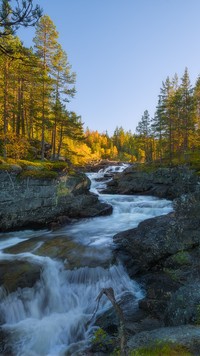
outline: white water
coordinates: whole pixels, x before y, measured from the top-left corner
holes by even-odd
[[[113,205],[113,214],[109,216],[83,220],[54,232],[46,231],[26,231],[7,234],[2,234],[0,242],[0,260],[28,261],[41,267],[41,278],[33,288],[18,289],[15,293],[7,294],[2,285],[0,292],[0,314],[3,321],[2,329],[8,337],[7,345],[12,349],[12,354],[19,356],[40,356],[75,355],[86,347],[89,342],[96,327],[92,318],[96,305],[96,299],[102,288],[113,288],[118,301],[128,294],[131,299],[133,309],[143,294],[136,282],[130,280],[122,265],[111,265],[112,253],[112,236],[117,232],[137,226],[140,221],[150,217],[167,213],[172,210],[171,202],[164,200],[160,200],[152,197],[108,195],[100,195],[100,199],[105,200]],[[22,241],[43,236],[51,238],[68,236],[79,244],[85,246],[82,256],[80,251],[73,253],[80,253],[78,260],[84,260],[82,267],[71,270],[67,269],[67,261],[54,260],[49,257],[39,256],[32,252],[24,252],[15,255],[7,254],[3,251],[6,247],[15,245]],[[93,178],[100,178],[104,172],[88,174],[92,181],[91,190],[96,192],[97,186],[103,187],[103,183],[97,183]],[[110,301],[103,296],[97,313],[100,314],[111,306]],[[91,266],[91,258],[96,261]],[[112,167],[112,171],[116,168]]]

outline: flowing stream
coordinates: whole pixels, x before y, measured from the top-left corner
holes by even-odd
[[[96,299],[102,289],[112,287],[117,301],[120,302],[127,299],[129,302],[125,307],[134,309],[137,305],[139,299],[143,298],[143,292],[138,284],[130,279],[122,265],[115,261],[112,254],[113,246],[112,238],[114,234],[137,226],[140,221],[152,217],[168,213],[173,209],[170,201],[158,199],[154,197],[142,196],[109,195],[99,193],[106,184],[99,179],[104,176],[105,170],[98,173],[88,173],[92,183],[91,190],[99,194],[100,199],[113,205],[113,215],[80,220],[55,231],[42,230],[38,231],[19,231],[0,235],[0,264],[6,261],[12,263],[27,262],[40,268],[40,278],[32,287],[20,288],[9,294],[4,286],[0,286],[0,312],[1,332],[6,340],[6,354],[20,356],[35,356],[80,355],[89,343],[96,329],[95,319],[112,306],[110,302],[104,295],[101,299],[97,313],[93,318],[97,303]],[[66,244],[72,247],[67,257],[55,258],[44,248],[49,242],[62,243],[60,250]],[[107,173],[125,168],[120,166],[107,168]],[[26,250],[29,243],[31,249]]]

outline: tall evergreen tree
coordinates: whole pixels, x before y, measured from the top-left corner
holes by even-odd
[[[200,77],[199,75],[195,84],[194,91],[194,97],[195,115],[195,130],[194,135],[195,133],[194,141],[192,145],[192,148],[196,147],[194,146],[200,147]]]
[[[49,16],[44,15],[40,20],[36,26],[36,34],[33,41],[34,41],[37,56],[41,59],[41,100],[42,104],[41,115],[41,159],[44,160],[45,146],[45,131],[49,123],[49,111],[50,101],[52,90],[52,85],[53,83],[51,77],[52,65],[53,57],[58,45],[57,39],[58,37],[58,33],[55,26]]]
[[[75,82],[75,73],[71,73],[71,67],[68,62],[67,55],[62,49],[62,47],[58,44],[55,52],[52,59],[52,67],[53,89],[53,99],[54,103],[53,108],[53,117],[52,140],[52,159],[56,158],[57,134],[59,127],[59,125],[62,120],[58,120],[62,110],[62,102],[66,102],[69,101],[69,98],[74,96],[75,92],[75,89],[73,85]]]
[[[162,99],[161,95],[159,95],[158,103],[154,117],[152,120],[151,126],[152,134],[154,137],[156,141],[156,148],[155,157],[156,159],[159,158],[161,162],[162,161],[164,153],[164,142],[163,138],[165,131],[165,127],[163,118],[163,114]]]
[[[17,61],[13,61],[10,57],[3,53],[0,58],[0,68],[1,74],[0,79],[2,91],[1,89],[0,93],[0,97],[1,101],[0,106],[0,111],[2,120],[1,123],[1,127],[3,126],[4,143],[3,154],[6,159],[7,153],[7,148],[9,128],[12,124],[11,120],[12,120],[14,113],[14,109],[16,109],[15,104],[16,80],[16,71],[18,63]],[[19,39],[14,37],[10,35],[4,39],[0,38],[0,45],[3,41],[5,47],[12,48],[16,52],[21,50],[22,45]]]
[[[159,142],[158,147],[160,153],[159,153],[161,160],[165,156],[169,158],[171,163],[175,150],[176,134],[176,128],[178,124],[177,119],[178,121],[178,100],[177,102],[178,96],[176,95],[178,88],[178,78],[176,74],[172,80],[168,77],[167,77],[166,81],[162,83],[162,88],[161,86],[160,93],[156,113],[152,124],[152,128],[154,132],[154,134],[157,138]]]
[[[146,159],[147,161],[151,161],[152,159],[152,147],[151,128],[151,119],[148,110],[145,110],[143,115],[136,128],[136,132],[138,133],[140,140],[141,148],[144,150]]]
[[[186,68],[183,76],[181,79],[180,91],[181,97],[181,110],[180,114],[181,122],[181,127],[183,138],[183,142],[182,146],[183,152],[187,151],[190,145],[190,139],[195,129],[195,103],[193,93],[193,89],[190,83],[189,72],[188,74],[188,69]]]
[[[195,82],[194,92],[194,96],[196,112],[196,122],[197,126],[196,127],[200,129],[200,75],[197,79],[196,84]]]

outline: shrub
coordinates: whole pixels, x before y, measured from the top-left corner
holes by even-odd
[[[139,348],[130,352],[130,356],[181,356],[190,356],[192,355],[188,350],[187,348],[181,345],[170,343],[157,342],[156,345],[155,345],[148,347]]]
[[[27,171],[23,171],[20,175],[20,178],[25,178],[29,177],[37,179],[54,179],[58,176],[56,172],[45,170],[25,170]]]
[[[6,138],[6,146],[7,156],[16,160],[21,158],[26,157],[29,147],[30,146],[28,141],[25,137],[17,135],[13,133],[7,133]],[[4,141],[4,137],[2,136],[0,137],[2,143]]]

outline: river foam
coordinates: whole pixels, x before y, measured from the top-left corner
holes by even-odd
[[[16,261],[16,267],[19,260],[39,266],[40,270],[40,278],[32,288],[19,288],[14,292],[9,294],[2,285],[0,292],[0,311],[2,324],[1,328],[6,336],[5,350],[10,350],[11,354],[18,356],[44,356],[79,355],[88,345],[96,328],[95,323],[96,316],[101,315],[111,307],[111,303],[104,295],[101,299],[98,310],[97,315],[92,317],[97,305],[96,299],[103,288],[113,288],[115,296],[118,302],[125,300],[128,294],[130,303],[132,309],[136,308],[139,300],[143,297],[143,292],[138,284],[129,278],[123,266],[113,262],[112,253],[113,241],[112,236],[120,231],[129,229],[137,226],[139,222],[145,219],[159,215],[166,214],[172,210],[172,203],[166,200],[160,200],[154,197],[135,196],[103,195],[99,193],[99,198],[113,205],[113,215],[81,220],[76,223],[66,226],[54,232],[45,230],[37,231],[21,231],[3,234],[0,243],[0,261]],[[84,247],[84,255],[81,256],[81,249],[72,252],[80,255],[76,256],[85,261],[82,267],[70,269],[66,260],[53,259],[45,255],[41,256],[37,255],[37,246],[29,252],[22,252],[14,254],[4,252],[5,247],[17,245],[23,241],[42,237],[55,239],[60,236],[67,237]],[[105,172],[87,174],[92,181],[91,191],[96,192],[104,186],[105,182],[97,182],[96,178],[102,178]],[[88,263],[91,257],[97,261],[95,266]],[[126,167],[110,167],[110,171],[120,170]],[[105,267],[105,258],[107,262],[107,267]],[[105,173],[109,173],[108,167]]]

